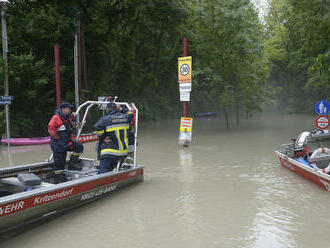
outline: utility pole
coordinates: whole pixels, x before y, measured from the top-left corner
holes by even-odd
[[[10,3],[8,0],[0,0],[1,9],[2,25],[2,38],[3,58],[3,66],[4,86],[4,92],[5,96],[9,96],[9,92],[8,73],[8,44],[7,31],[6,16],[6,12]],[[7,134],[8,148],[10,145],[10,127],[9,108],[9,104],[5,104],[6,127],[6,136]]]
[[[76,19],[76,23],[77,41],[77,54],[78,72],[78,85],[79,93],[81,93],[82,85],[82,80],[81,59],[81,15],[79,11],[78,11]],[[81,99],[79,94],[79,96],[79,102]]]
[[[88,85],[87,69],[86,54],[85,43],[85,39],[83,27],[82,22],[82,17],[80,16],[80,26],[81,32],[80,30],[81,40],[81,53],[82,67],[83,77],[84,85],[84,89],[86,92],[87,95]]]
[[[57,45],[54,46],[55,60],[55,69],[56,87],[56,105],[58,109],[61,101],[61,93],[60,76],[60,70],[59,53],[59,46]]]
[[[75,34],[74,55],[74,62],[75,82],[75,103],[77,109],[79,107],[81,88],[82,90],[82,60],[81,55],[82,47],[81,26],[81,15],[79,11],[78,10],[76,17],[76,27]],[[79,121],[79,113],[77,113],[76,119],[78,123]]]
[[[75,36],[74,53],[74,65],[75,83],[75,103],[77,109],[79,105],[79,90],[78,67],[78,35],[76,31]],[[79,122],[79,114],[78,112],[76,118],[77,122]]]

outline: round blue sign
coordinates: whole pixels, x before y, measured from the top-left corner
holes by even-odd
[[[329,103],[327,101],[323,100],[322,100],[318,102],[317,102],[315,106],[315,110],[317,114],[322,115],[324,115],[328,113],[330,109]]]

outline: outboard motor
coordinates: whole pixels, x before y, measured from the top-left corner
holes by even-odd
[[[306,144],[310,136],[310,132],[304,131],[306,132],[303,132],[300,134],[295,142],[295,147],[296,149],[300,149],[304,147]]]

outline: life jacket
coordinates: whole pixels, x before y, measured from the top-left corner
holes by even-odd
[[[48,125],[48,130],[53,139],[57,139],[63,143],[67,143],[71,141],[71,136],[72,132],[71,121],[69,117],[64,116],[62,112],[59,110],[57,110],[50,121]]]

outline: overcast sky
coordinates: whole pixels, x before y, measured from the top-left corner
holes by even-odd
[[[258,9],[259,11],[259,15],[262,20],[263,18],[263,16],[267,13],[268,5],[268,1],[266,0],[251,0],[255,5]]]

